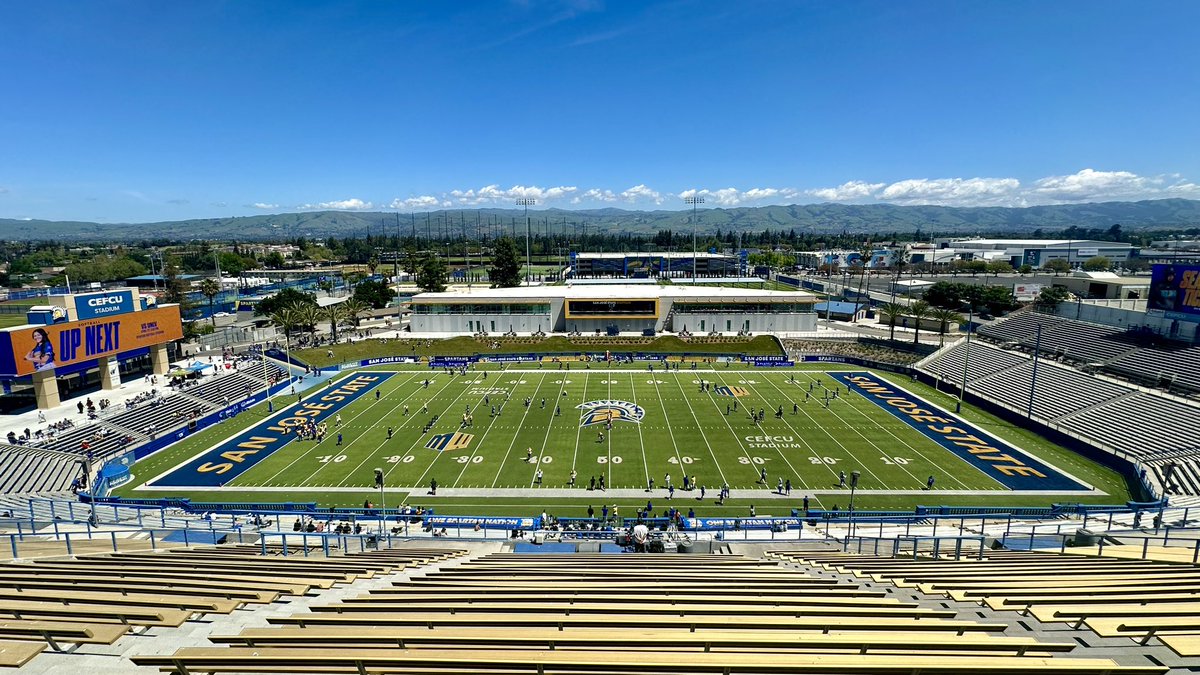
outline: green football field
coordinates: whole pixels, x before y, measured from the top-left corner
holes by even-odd
[[[594,498],[588,488],[602,477],[609,495],[643,493],[653,479],[656,496],[665,496],[667,475],[681,497],[685,474],[713,500],[723,484],[740,496],[771,495],[781,479],[791,483],[793,501],[809,495],[825,506],[844,498],[839,474],[860,471],[859,494],[891,495],[879,503],[966,503],[965,494],[1006,504],[1012,492],[989,473],[965,461],[869,399],[835,384],[833,373],[809,370],[713,368],[673,371],[597,367],[566,370],[526,363],[495,370],[471,370],[465,376],[427,369],[393,372],[377,387],[349,403],[326,419],[328,432],[323,440],[292,440],[231,479],[174,492],[208,498],[268,501],[316,499],[346,505],[373,499],[374,468],[383,468],[392,502],[427,500],[431,480],[439,485],[438,497],[478,512],[491,503],[535,509],[541,492],[556,505]],[[211,428],[136,465],[136,482],[119,491],[128,496],[163,496],[165,488],[136,488],[213,448],[237,451],[234,435],[275,420],[255,409],[226,424]],[[1096,480],[1080,468],[1091,463],[1063,451],[1046,456],[1028,433],[1006,434],[1003,425],[991,425],[987,431],[1082,479]],[[901,378],[872,373],[900,391],[909,391]],[[756,424],[749,412],[762,410],[766,418]],[[1076,500],[1060,496],[1041,499],[1040,503]],[[936,478],[932,491],[925,491],[929,476]],[[342,374],[330,388],[354,376]],[[317,401],[323,389],[305,395]]]

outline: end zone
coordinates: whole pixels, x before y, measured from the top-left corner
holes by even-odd
[[[310,422],[318,423],[326,419],[391,377],[395,373],[383,371],[372,371],[350,376],[304,401],[287,407],[275,415],[208,449],[164,473],[146,482],[146,487],[216,487],[232,480],[295,439],[294,428]]]
[[[993,436],[953,414],[898,387],[883,378],[864,371],[843,371],[830,374],[836,379],[957,456],[1011,490],[1030,491],[1092,491],[1092,487],[1007,442]]]

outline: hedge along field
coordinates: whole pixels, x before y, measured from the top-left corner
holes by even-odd
[[[383,340],[369,339],[329,346],[292,351],[292,356],[313,366],[321,367],[389,356],[482,356],[520,353],[559,354],[610,352],[614,354],[645,352],[668,354],[695,354],[714,355],[745,354],[749,356],[782,356],[784,352],[778,340],[770,336],[756,336],[750,339],[733,337],[715,338],[696,338],[686,341],[674,336],[647,338],[575,337],[554,336],[542,339],[530,337],[477,339],[469,337],[441,339],[408,338]]]

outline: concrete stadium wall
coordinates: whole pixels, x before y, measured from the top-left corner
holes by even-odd
[[[746,328],[745,322],[749,320],[749,330],[753,332],[812,332],[817,330],[817,315],[813,313],[781,314],[735,314],[713,313],[677,313],[672,316],[672,325],[669,329],[678,332],[686,326],[689,331],[695,333],[704,333],[716,330],[722,332],[740,331]]]

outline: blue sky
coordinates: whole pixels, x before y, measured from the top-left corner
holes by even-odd
[[[972,205],[1014,205],[1200,196],[1200,2],[854,2],[601,2],[597,0],[482,2],[150,2],[114,0],[88,3],[6,2],[0,29],[0,216],[130,222],[330,208],[379,210],[511,205],[517,196],[535,197],[541,207],[683,208],[682,197],[701,193],[709,206],[823,202]]]

